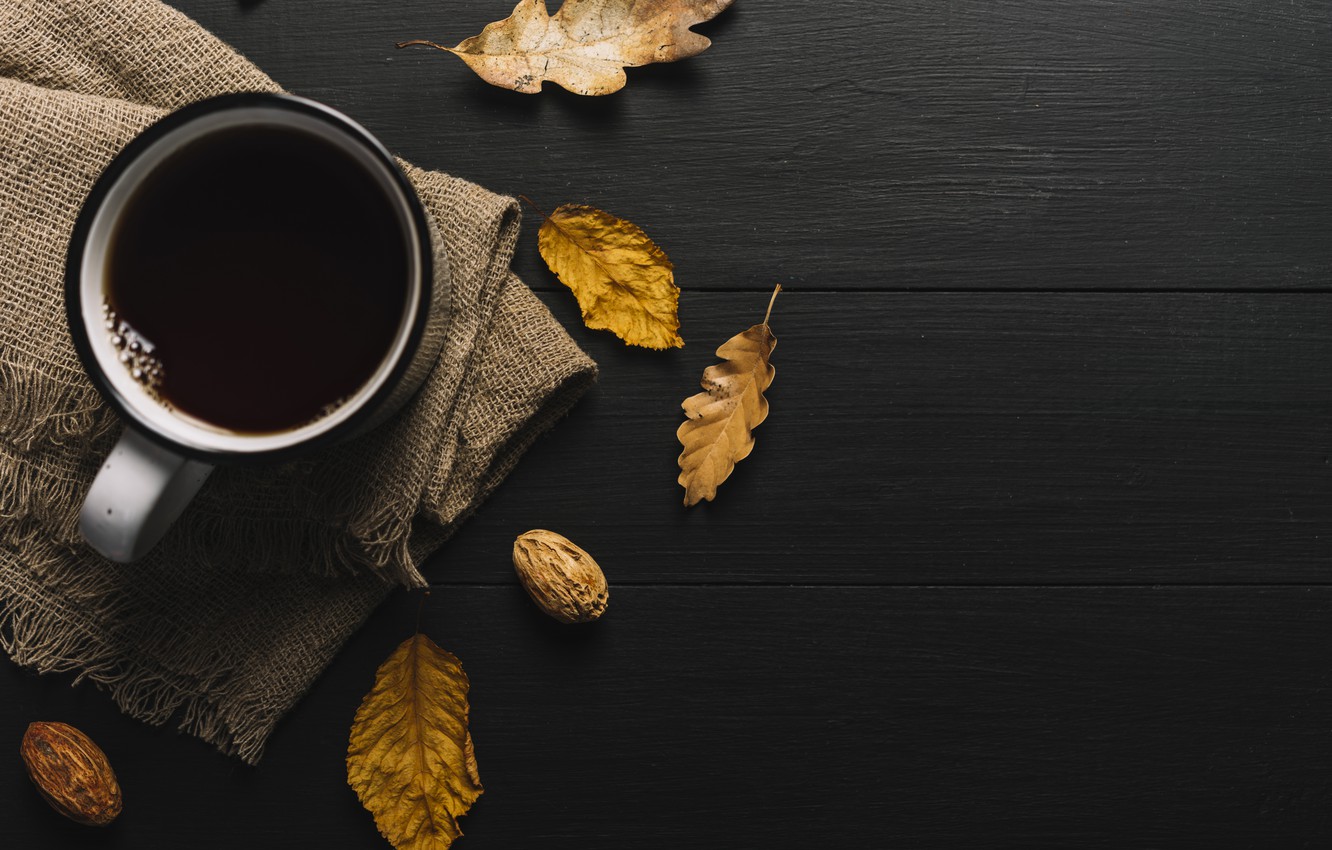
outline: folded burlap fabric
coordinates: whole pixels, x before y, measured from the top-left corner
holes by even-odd
[[[269,732],[394,584],[423,585],[418,565],[504,477],[531,441],[578,398],[594,378],[596,368],[508,267],[519,222],[515,203],[462,180],[403,164],[443,239],[452,263],[452,311],[445,347],[423,388],[400,414],[366,437],[277,468],[220,468],[156,551],[144,561],[125,567],[92,554],[76,533],[81,499],[121,428],[83,373],[65,327],[63,298],[64,255],[75,216],[98,174],[127,141],[170,109],[227,91],[280,91],[273,81],[194,22],[156,0],[21,0],[0,4],[0,641],[15,662],[42,671],[71,671],[106,686],[123,711],[156,724],[176,720],[183,728],[250,762],[257,761]]]

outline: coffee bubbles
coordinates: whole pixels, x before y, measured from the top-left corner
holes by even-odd
[[[126,322],[118,317],[109,304],[103,303],[104,324],[110,344],[118,351],[118,360],[134,380],[142,385],[161,402],[157,389],[162,385],[163,373],[162,363],[154,356],[154,347],[151,342],[145,339]]]

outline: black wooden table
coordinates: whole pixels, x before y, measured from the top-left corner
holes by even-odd
[[[669,848],[848,847],[1328,847],[1332,836],[1332,10],[1324,0],[1019,0],[745,1],[703,28],[714,48],[682,64],[634,70],[623,93],[594,100],[552,89],[535,98],[493,89],[445,53],[393,49],[406,37],[453,42],[508,14],[510,1],[176,0],[293,91],[325,101],[359,119],[406,159],[542,203],[587,202],[639,222],[676,262],[686,349],[664,353],[633,350],[581,326],[571,296],[542,267],[530,220],[514,266],[602,366],[601,382],[434,560],[423,629],[462,658],[473,682],[473,724],[486,794],[466,820],[463,847]],[[374,616],[272,738],[263,764],[252,770],[192,740],[121,717],[103,693],[4,666],[0,737],[15,747],[28,719],[63,719],[86,729],[114,755],[128,798],[122,821],[105,833],[68,825],[38,803],[15,758],[0,773],[3,846],[386,848],[343,779],[347,727],[379,661],[412,630],[416,601],[399,594]],[[774,314],[777,378],[757,448],[711,504],[685,512],[675,480],[677,409],[722,340],[759,319],[773,282],[787,286]],[[594,628],[563,628],[540,615],[513,581],[511,538],[532,526],[559,530],[598,555],[613,584],[610,614]]]

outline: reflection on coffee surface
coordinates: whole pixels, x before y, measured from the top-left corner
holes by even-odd
[[[363,387],[385,359],[395,339],[408,299],[408,242],[383,187],[350,155],[317,137],[293,129],[254,127],[219,132],[187,144],[154,170],[129,199],[110,241],[106,265],[106,326],[126,368],[165,405],[222,429],[244,433],[270,433],[294,429],[329,413]]]

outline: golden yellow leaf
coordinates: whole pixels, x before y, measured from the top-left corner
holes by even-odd
[[[420,633],[402,643],[377,670],[375,684],[359,706],[351,729],[347,760],[348,781],[365,807],[371,812],[382,835],[398,850],[443,850],[462,834],[457,821],[482,794],[468,728],[468,680],[457,658]]]
[[[699,54],[710,45],[709,39],[690,30],[691,26],[710,20],[731,4],[732,0],[565,0],[555,15],[550,16],[545,0],[520,0],[509,18],[487,25],[479,35],[467,39],[452,48],[421,39],[399,43],[398,47],[425,45],[457,55],[488,83],[524,93],[537,93],[547,79],[579,95],[604,95],[620,90],[627,82],[623,67],[673,61]]]
[[[629,344],[655,349],[682,347],[677,311],[680,291],[673,281],[673,266],[663,251],[636,225],[600,210],[583,205],[561,205],[546,218],[538,233],[538,248],[546,264],[576,296],[587,328],[610,330]]]
[[[749,455],[755,445],[752,430],[766,418],[769,404],[763,394],[773,382],[776,369],[768,362],[777,341],[767,323],[777,294],[781,289],[779,284],[774,292],[763,321],[728,340],[715,353],[726,361],[704,369],[701,384],[705,391],[688,398],[681,405],[688,419],[677,429],[677,437],[684,448],[678,460],[681,471],[678,481],[686,490],[684,504],[688,506],[714,498],[718,487],[732,472],[736,463]]]

